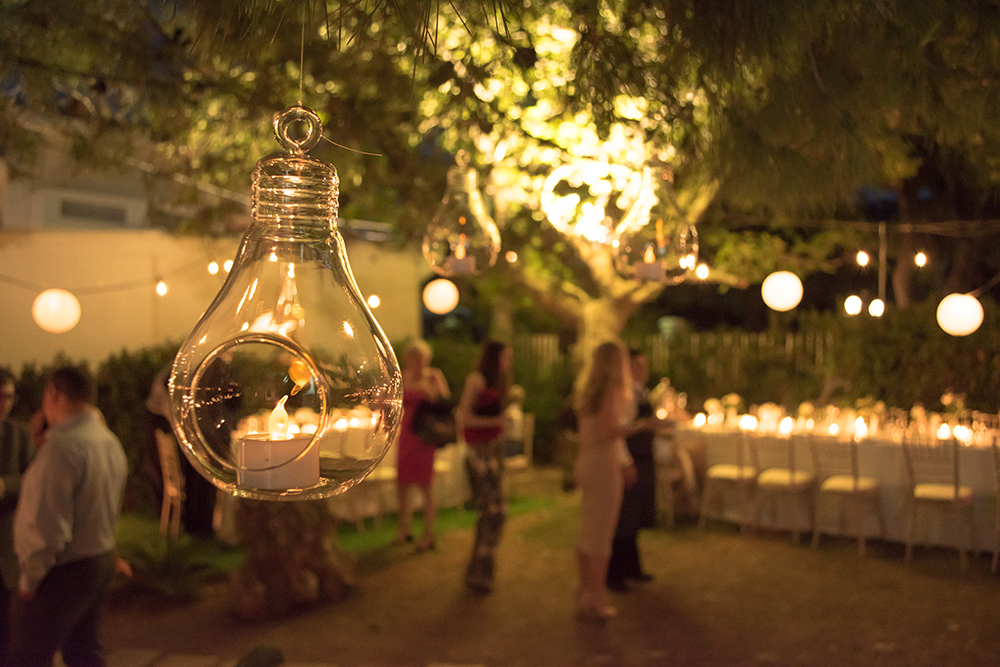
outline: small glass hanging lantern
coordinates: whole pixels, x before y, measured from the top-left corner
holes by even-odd
[[[284,151],[259,160],[253,175],[252,221],[222,288],[176,356],[169,385],[172,423],[184,453],[203,476],[234,496],[261,499],[326,498],[356,485],[379,463],[398,432],[402,411],[400,371],[392,348],[357,288],[337,226],[339,179],[333,165],[306,155],[321,137],[321,122],[313,110],[295,106],[275,116],[274,132]],[[304,125],[304,136],[294,139],[289,133]]]
[[[428,227],[422,245],[424,257],[435,273],[446,277],[466,275],[477,275],[495,264],[501,245],[500,235],[497,226],[487,212],[478,188],[478,173],[469,167],[468,154],[461,150],[456,157],[456,164],[448,172],[446,193],[439,208]]]
[[[671,185],[672,174],[666,169],[647,169],[645,186],[616,229],[612,243],[617,271],[625,277],[646,282],[673,284],[681,283],[688,274],[696,269],[698,258],[698,239],[696,227],[689,222],[682,212],[671,205],[672,194],[666,191]]]

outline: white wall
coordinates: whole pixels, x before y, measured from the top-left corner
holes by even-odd
[[[135,349],[165,342],[181,343],[221,287],[224,273],[211,276],[206,269],[212,259],[220,263],[234,256],[240,239],[176,238],[156,230],[40,230],[0,231],[0,365],[10,366],[16,373],[25,362],[48,363],[60,350],[74,360],[85,360],[95,364],[124,349]],[[381,245],[354,240],[346,244],[354,275],[364,297],[378,293],[382,304],[373,312],[391,341],[396,342],[420,333],[420,282],[429,272],[419,252],[386,251]],[[38,293],[49,287],[62,287],[76,293],[83,311],[78,325],[64,334],[43,332],[32,320],[31,305]],[[153,289],[158,276],[167,281],[169,292],[161,298]],[[30,285],[11,284],[10,279]]]

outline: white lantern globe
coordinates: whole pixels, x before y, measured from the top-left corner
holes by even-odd
[[[441,315],[451,312],[457,305],[459,301],[459,292],[457,286],[450,280],[443,278],[439,278],[429,282],[424,288],[422,294],[423,303],[427,309],[433,313]]]
[[[783,312],[793,309],[800,303],[803,293],[803,285],[798,276],[788,271],[779,271],[771,274],[765,279],[762,285],[762,296],[765,303],[768,307],[776,311]]]
[[[940,303],[936,312],[936,318],[939,325],[946,333],[955,336],[963,336],[968,335],[976,331],[982,323],[984,318],[984,313],[981,303],[972,294],[964,294],[954,293],[945,297]]]
[[[81,307],[77,298],[72,293],[61,289],[53,288],[41,292],[35,299],[32,306],[32,316],[37,325],[44,330],[53,333],[64,333],[74,328],[79,321],[81,314]]]

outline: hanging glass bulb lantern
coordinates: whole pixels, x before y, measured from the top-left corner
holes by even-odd
[[[438,274],[444,276],[477,275],[495,264],[501,244],[498,228],[487,212],[478,188],[478,173],[470,167],[467,153],[460,151],[456,158],[456,165],[449,169],[447,190],[440,206],[428,227],[422,245],[423,254],[430,267]]]
[[[637,280],[667,284],[676,284],[682,282],[688,273],[696,270],[698,258],[698,239],[696,227],[671,206],[669,189],[672,176],[667,169],[646,169],[644,188],[616,228],[612,245],[615,251],[616,268],[621,275]]]
[[[259,160],[253,175],[253,219],[222,288],[176,356],[169,385],[172,423],[184,453],[201,474],[234,496],[262,499],[326,498],[356,485],[379,463],[398,432],[402,411],[400,371],[392,349],[357,288],[337,226],[339,179],[333,166],[306,154],[321,138],[320,118],[309,109],[295,106],[275,116],[274,132],[284,151]]]

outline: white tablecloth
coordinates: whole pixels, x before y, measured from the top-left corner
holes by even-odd
[[[880,508],[886,524],[887,540],[905,543],[909,489],[903,448],[901,444],[887,440],[867,438],[858,443],[859,475],[876,478],[880,483]],[[976,548],[988,552],[993,549],[997,507],[997,495],[992,450],[988,447],[961,447],[959,454],[960,483],[973,489],[976,498],[974,511]],[[916,526],[916,542],[952,546],[965,539],[954,520],[946,520],[943,513],[920,511]],[[803,531],[812,529],[812,501],[807,509],[795,518],[787,504],[766,502],[761,507],[760,527],[789,530],[794,520]],[[705,447],[724,446],[721,440],[743,437],[739,433],[733,432],[705,437],[696,429],[678,429],[676,443],[691,450],[696,461],[703,456],[710,456]],[[820,521],[824,534],[853,534],[851,517],[842,525],[834,501],[825,501]],[[796,468],[812,472],[814,464],[807,438],[796,438]],[[739,521],[736,493],[726,493],[721,519]],[[875,516],[867,516],[866,521],[867,535],[877,537],[879,530]]]

